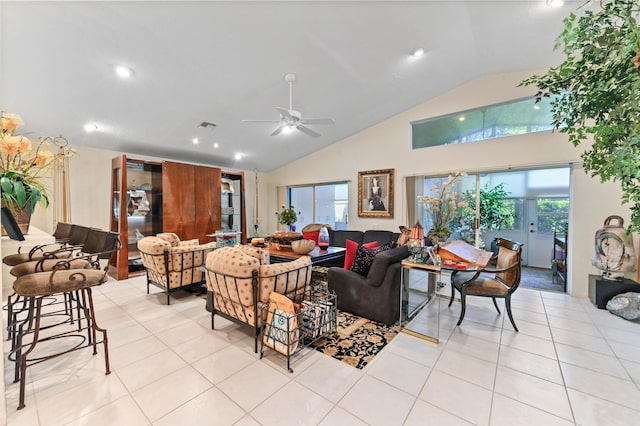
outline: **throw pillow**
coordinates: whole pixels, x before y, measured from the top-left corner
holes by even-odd
[[[346,250],[345,255],[344,269],[351,270],[354,260],[358,246],[357,242],[347,239],[345,246]],[[372,248],[377,247],[378,243],[377,241],[375,241],[364,244],[364,247],[368,248]]]
[[[318,242],[319,231],[315,231],[307,232],[303,231],[302,234],[304,239],[311,240],[313,240],[316,244],[317,246]]]
[[[406,244],[408,241],[410,237],[411,232],[411,228],[408,228],[404,226],[399,227],[400,231],[400,235],[397,241],[397,246],[401,246]]]
[[[360,274],[366,277],[370,269],[374,259],[377,254],[391,248],[391,245],[387,243],[381,246],[373,248],[367,248],[363,246],[358,246],[351,270],[352,271]]]

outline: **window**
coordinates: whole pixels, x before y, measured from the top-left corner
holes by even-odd
[[[551,234],[555,231],[566,231],[568,222],[569,202],[569,198],[537,198],[537,228],[539,233],[547,234]]]
[[[553,98],[544,98],[537,104],[533,98],[529,98],[488,106],[429,119],[412,122],[412,148],[416,149],[441,145],[471,142],[495,138],[551,130],[552,128],[552,120],[551,105]]]
[[[337,230],[343,230],[347,229],[348,219],[348,184],[345,182],[291,187],[287,187],[287,196],[289,203],[294,206],[298,213],[298,220],[294,225],[298,231],[308,224],[314,223],[327,224]]]

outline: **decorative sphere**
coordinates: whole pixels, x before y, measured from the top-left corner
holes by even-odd
[[[307,254],[312,251],[315,247],[315,242],[312,240],[303,240],[305,239],[301,240],[292,241],[291,245],[294,252],[298,254]]]

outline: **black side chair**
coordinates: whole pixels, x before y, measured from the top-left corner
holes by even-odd
[[[523,244],[499,237],[496,242],[499,249],[495,268],[486,268],[478,271],[468,280],[468,274],[456,274],[452,277],[451,298],[448,307],[452,305],[456,290],[460,293],[462,306],[460,316],[457,325],[459,326],[464,319],[466,307],[466,295],[472,296],[491,297],[494,305],[499,314],[501,313],[496,302],[496,298],[503,298],[509,318],[515,330],[519,331],[514,321],[511,309],[511,296],[519,286],[521,277],[521,255]],[[489,276],[483,273],[490,273],[495,275]]]

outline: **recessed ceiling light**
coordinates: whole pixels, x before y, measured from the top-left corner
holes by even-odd
[[[218,147],[219,149],[219,144],[217,143],[215,143],[214,142],[213,147],[217,149]]]
[[[199,142],[198,138],[193,138],[192,140],[193,144],[198,144]]]
[[[460,116],[459,119],[459,121],[465,121],[465,117],[464,116]]]
[[[116,66],[115,69],[115,74],[121,78],[129,78],[131,77],[133,73],[132,69],[125,66]]]
[[[554,7],[555,8],[560,7],[564,5],[564,1],[562,0],[546,0],[546,5],[550,7]]]
[[[419,57],[424,55],[424,52],[425,54],[424,48],[419,47],[419,48],[414,49],[411,54],[414,57]]]
[[[538,110],[540,109],[540,106],[536,104],[536,105],[533,106],[533,109]]]
[[[98,130],[98,126],[96,124],[88,123],[83,126],[83,127],[86,132],[90,133]]]
[[[236,153],[234,157],[236,161],[237,160],[240,160],[242,158],[242,154],[240,153]]]

